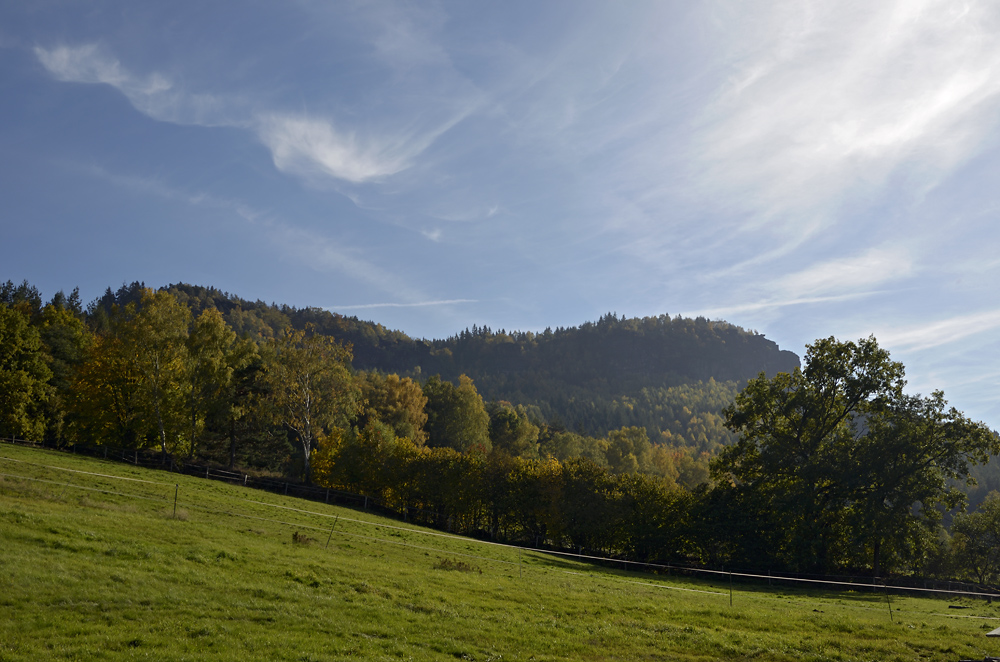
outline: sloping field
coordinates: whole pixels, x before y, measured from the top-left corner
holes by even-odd
[[[193,478],[52,452],[2,445],[0,456],[0,660],[431,660],[956,660],[1000,653],[1000,643],[983,635],[1000,624],[1000,604],[892,596],[892,621],[884,594],[836,593],[736,584],[730,607],[729,584],[602,569],[551,556],[451,537],[355,511]]]

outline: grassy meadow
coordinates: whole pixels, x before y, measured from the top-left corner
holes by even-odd
[[[1000,603],[892,596],[892,620],[883,594],[833,592],[736,584],[731,607],[728,583],[601,569],[570,560],[446,536],[361,512],[128,465],[3,444],[0,448],[0,629],[0,661],[43,660],[463,660],[954,660],[1000,654],[1000,642],[983,635],[1000,624]]]

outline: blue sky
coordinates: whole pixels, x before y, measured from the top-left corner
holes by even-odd
[[[0,219],[3,243],[0,279],[29,280],[47,295],[79,286],[86,301],[125,282],[211,284],[246,298],[321,307],[379,322],[418,337],[445,337],[473,324],[527,330],[576,325],[610,311],[629,315],[702,315],[752,328],[799,354],[817,337],[853,339],[874,334],[906,367],[912,392],[942,388],[953,405],[1000,428],[1000,148],[1000,8],[991,2],[852,2],[390,2],[37,2],[0,4]]]

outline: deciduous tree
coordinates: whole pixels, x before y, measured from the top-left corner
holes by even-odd
[[[295,433],[302,447],[305,480],[311,480],[310,459],[314,444],[318,436],[334,427],[346,427],[359,410],[359,391],[350,373],[351,350],[330,338],[313,333],[309,329],[301,331],[287,330],[268,343],[267,382],[280,421]]]
[[[26,315],[4,303],[0,303],[0,434],[15,435],[39,441],[45,430],[44,404],[52,394],[52,388],[47,383],[52,374],[46,363],[41,340],[38,331],[30,325]]]
[[[491,448],[489,436],[489,417],[482,399],[469,376],[461,375],[458,387],[433,375],[424,386],[424,393],[428,399],[426,408],[428,416],[427,427],[430,444],[434,446],[446,446],[461,452],[473,450],[485,455]]]
[[[184,388],[186,373],[187,343],[190,311],[184,307],[169,292],[144,289],[141,295],[139,312],[128,323],[126,338],[134,351],[135,368],[140,377],[140,385],[145,396],[144,403],[155,425],[162,453],[175,449],[180,441],[184,417]]]
[[[489,416],[489,434],[492,446],[494,451],[500,451],[511,456],[527,458],[538,458],[538,448],[539,428],[530,421],[523,406],[519,405],[516,407],[505,401],[492,401],[487,406],[487,412]]]
[[[980,584],[997,581],[1000,577],[1000,493],[993,490],[975,513],[961,513],[955,516],[952,528],[953,538],[953,548],[960,566],[970,570]]]
[[[376,372],[369,372],[361,375],[359,380],[364,406],[363,419],[374,418],[392,427],[397,436],[409,438],[416,446],[423,446],[428,435],[424,429],[427,421],[427,414],[425,410],[427,399],[418,383],[407,377],[401,378],[395,374],[383,375]],[[362,428],[367,420],[358,422]]]
[[[720,454],[713,466],[714,476],[724,485],[732,483],[777,518],[784,535],[777,553],[792,569],[830,569],[856,562],[859,548],[868,552],[874,573],[880,572],[886,544],[893,544],[893,557],[899,561],[920,551],[903,549],[913,540],[914,529],[932,520],[935,504],[959,505],[960,497],[947,481],[966,479],[970,463],[980,462],[999,449],[997,439],[983,425],[971,422],[954,409],[947,410],[941,393],[925,398],[904,395],[904,369],[872,338],[843,343],[828,337],[808,346],[804,370],[753,379],[725,412],[728,426],[740,436],[737,443]]]

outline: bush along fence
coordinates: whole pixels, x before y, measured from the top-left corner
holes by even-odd
[[[188,462],[156,449],[137,449],[103,445],[74,444],[58,445],[52,442],[38,442],[11,437],[0,437],[0,443],[47,449],[224,482],[295,498],[367,511],[390,518],[449,532],[456,532],[483,541],[493,539],[489,532],[480,528],[454,527],[452,518],[439,512],[408,506],[401,508],[376,497],[274,477],[258,476],[213,465]],[[592,553],[581,547],[569,548],[552,543],[551,539],[536,537],[531,545],[515,544],[514,546],[587,561],[605,567],[667,575],[715,577],[715,581],[758,584],[820,587],[832,590],[915,592],[950,597],[958,596],[977,597],[991,601],[1000,597],[1000,591],[993,587],[952,580],[894,577],[890,586],[885,579],[868,576],[828,575],[783,572],[779,573],[741,572],[736,569],[698,567],[683,563],[658,563]]]

